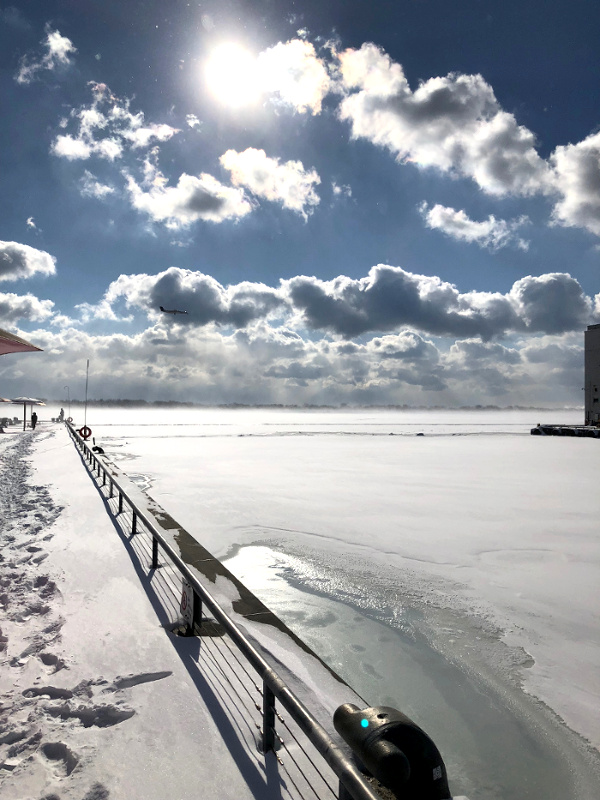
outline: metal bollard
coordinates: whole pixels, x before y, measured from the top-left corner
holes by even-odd
[[[333,720],[337,731],[351,748],[362,770],[369,773],[392,792],[396,798],[404,800],[447,800],[451,797],[444,762],[436,746],[427,734],[405,715],[393,708],[384,706],[361,709],[352,704],[345,704],[336,709]]]

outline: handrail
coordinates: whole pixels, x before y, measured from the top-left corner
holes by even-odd
[[[355,800],[381,800],[381,796],[375,791],[362,774],[301,701],[290,689],[285,682],[260,654],[236,624],[221,607],[218,602],[202,584],[177,552],[163,536],[153,520],[138,507],[119,483],[110,475],[111,485],[119,490],[119,510],[122,511],[122,497],[126,499],[134,514],[134,533],[136,515],[142,521],[152,536],[154,542],[158,542],[194,590],[202,599],[261,678],[268,691],[264,693],[263,716],[273,720],[274,698],[278,699],[336,775],[348,794]],[[98,470],[102,468],[105,480],[108,473],[107,467],[79,435],[71,423],[65,422],[74,443],[94,461]],[[267,734],[267,725],[263,723],[263,750],[275,749],[273,738]],[[268,703],[269,692],[273,697],[272,704]]]

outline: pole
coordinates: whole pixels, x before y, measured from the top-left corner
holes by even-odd
[[[63,388],[67,390],[68,400],[68,418],[71,417],[71,410],[70,391],[70,387],[68,386],[63,386],[65,387]]]
[[[86,377],[85,396],[84,419],[84,428],[87,423],[87,413],[88,391],[89,365],[89,360],[88,358],[86,369]]]

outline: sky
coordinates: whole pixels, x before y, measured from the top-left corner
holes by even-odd
[[[600,11],[596,0],[551,1],[333,0],[327,3],[263,0],[87,2],[60,0],[8,4],[0,2],[0,326],[37,344],[44,352],[0,357],[0,395],[57,398],[83,398],[89,358],[89,397],[222,403],[556,406],[582,404],[584,329],[600,320]]]

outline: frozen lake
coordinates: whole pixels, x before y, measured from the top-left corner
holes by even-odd
[[[581,423],[582,412],[344,411],[177,409],[89,409],[86,420],[108,457],[114,460],[292,627],[372,705],[390,704],[411,715],[434,739],[445,758],[454,792],[476,798],[595,799],[600,739],[600,542],[598,538],[600,449],[598,440],[529,436],[537,422]],[[74,410],[75,423],[83,423],[82,411]]]

